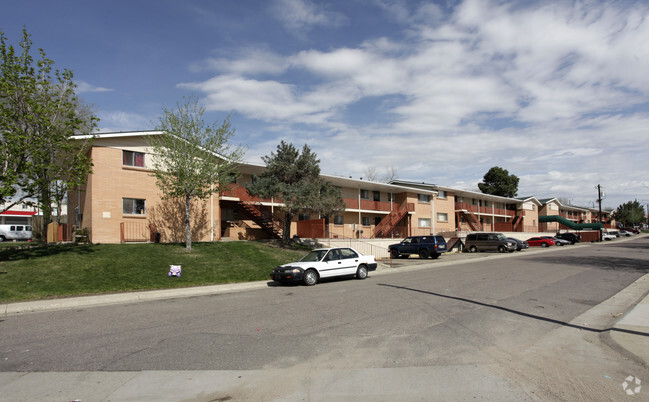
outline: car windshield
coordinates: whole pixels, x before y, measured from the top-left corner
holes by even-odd
[[[502,234],[498,234],[497,237],[497,239],[501,241],[506,240],[508,239]]]
[[[303,262],[313,262],[320,261],[324,257],[328,250],[313,250],[298,261]]]

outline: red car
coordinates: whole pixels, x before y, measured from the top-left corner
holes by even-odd
[[[555,244],[553,239],[550,238],[534,237],[527,240],[527,241],[530,247],[535,246],[547,247]]]

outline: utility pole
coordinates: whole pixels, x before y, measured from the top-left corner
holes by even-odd
[[[599,221],[602,225],[602,227],[600,230],[600,241],[602,241],[603,224],[602,217],[602,200],[601,191],[601,187],[598,183],[597,187],[598,191],[598,197],[597,201],[599,206]]]

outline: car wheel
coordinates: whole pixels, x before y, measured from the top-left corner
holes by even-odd
[[[368,275],[368,271],[366,266],[364,265],[360,265],[357,270],[357,271],[356,275],[357,279],[365,279]]]
[[[472,246],[469,248],[469,252],[474,253],[476,253],[478,250],[476,246]]]
[[[317,272],[313,269],[309,269],[304,273],[304,277],[303,280],[305,285],[307,286],[311,286],[315,285],[318,281],[318,276]]]
[[[433,253],[431,256],[432,259],[436,259],[440,257],[441,254],[437,253]]]
[[[0,236],[0,242],[4,242],[6,239],[4,236]]]
[[[394,259],[398,258],[400,257],[399,253],[396,249],[392,249],[390,252],[391,258]]]
[[[548,247],[548,244],[546,242],[542,242],[544,243],[541,243],[541,247]]]
[[[419,251],[419,256],[421,259],[425,259],[429,257],[429,254],[427,250],[425,249],[423,249]]]
[[[502,245],[498,247],[498,252],[503,253],[507,250],[506,249],[504,245],[503,247]]]

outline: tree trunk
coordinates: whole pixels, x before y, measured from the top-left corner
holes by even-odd
[[[284,222],[284,226],[282,236],[282,243],[287,246],[290,242],[291,236],[290,232],[292,217],[293,219],[293,214],[287,212],[285,215]]]
[[[49,191],[41,191],[41,200],[39,200],[42,216],[41,227],[42,233],[41,231],[42,240],[46,245],[47,243],[48,225],[51,221],[52,211],[50,195]]]
[[[191,238],[190,215],[190,202],[191,196],[186,196],[185,199],[185,218],[186,240],[186,251],[191,251]]]

